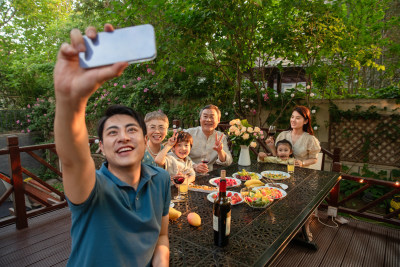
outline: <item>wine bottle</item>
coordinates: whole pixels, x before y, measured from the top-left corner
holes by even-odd
[[[222,169],[219,187],[219,192],[218,196],[215,200],[213,206],[213,218],[214,240],[214,244],[220,247],[226,246],[228,243],[230,233],[231,217],[231,206],[230,199],[226,195],[226,171]]]

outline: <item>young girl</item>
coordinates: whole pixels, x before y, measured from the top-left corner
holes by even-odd
[[[294,158],[290,157],[293,153],[292,147],[291,143],[288,140],[284,139],[279,141],[278,141],[276,145],[276,156],[267,156],[264,152],[260,152],[258,156],[258,162],[281,163],[280,164],[294,163]]]

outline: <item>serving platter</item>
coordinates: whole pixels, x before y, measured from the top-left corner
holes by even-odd
[[[206,185],[201,185],[189,184],[188,189],[188,190],[193,191],[207,193],[218,191],[218,187],[214,187]]]
[[[288,179],[290,178],[290,174],[286,172],[281,171],[267,170],[269,171],[265,171],[261,172],[261,175],[266,178],[268,179],[275,180],[281,180]]]
[[[231,201],[231,205],[236,205],[240,204],[240,203],[244,202],[244,198],[242,197],[240,193],[232,191],[227,191],[226,194],[229,195],[227,194],[231,193],[233,197],[234,194],[238,194],[240,196],[241,200],[242,201],[237,202],[234,204]],[[208,200],[213,203],[214,203],[215,198],[213,196],[218,194],[218,192],[214,192],[207,195],[207,200]],[[230,198],[231,200],[231,197],[227,197]]]
[[[266,188],[279,191],[282,194],[280,195],[282,196],[278,197],[273,196],[274,199],[281,199],[287,196],[287,192],[285,190],[278,188],[265,185],[263,186],[255,187],[253,188],[257,190],[261,189]]]
[[[240,179],[241,181],[245,181],[253,179],[258,179],[258,180],[262,178],[262,175],[258,173],[254,172],[246,172],[252,177],[249,179],[243,179],[243,176],[240,175],[239,172],[237,172],[232,175],[233,178]]]
[[[226,177],[227,183],[227,188],[237,187],[241,185],[241,180],[236,178],[230,177]],[[219,181],[220,177],[216,177],[209,180],[209,183],[214,186],[219,187],[219,184],[217,182]],[[237,183],[235,184],[233,184],[233,183]],[[231,181],[232,183],[231,185]]]

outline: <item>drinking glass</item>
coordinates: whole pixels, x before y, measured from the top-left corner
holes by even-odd
[[[186,196],[188,195],[188,186],[189,182],[187,181],[189,181],[188,177],[189,177],[185,172],[183,175],[185,178],[183,183],[179,185],[179,191],[181,195]]]
[[[210,161],[210,157],[208,153],[204,153],[201,158],[201,162],[204,164],[208,165],[208,164]],[[204,173],[199,173],[200,176],[206,176],[209,174],[206,172]]]
[[[292,162],[290,159],[288,160],[287,169],[288,173],[292,175],[294,172],[295,167],[294,160],[295,162],[294,158]]]
[[[174,197],[174,200],[178,202],[178,201],[182,201],[185,200],[185,196],[182,195],[182,188],[184,191],[186,187],[186,194],[188,189],[187,181],[185,182],[187,179],[185,175],[180,173],[177,173],[173,178],[174,183],[178,186],[178,195]]]
[[[269,128],[268,132],[268,136],[273,137],[276,133],[276,126],[272,125],[270,125]]]

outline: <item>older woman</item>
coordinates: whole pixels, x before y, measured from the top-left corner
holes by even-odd
[[[314,135],[313,130],[311,126],[311,116],[310,111],[307,107],[303,106],[296,106],[293,111],[290,120],[290,125],[289,129],[280,133],[277,137],[276,142],[285,139],[292,143],[293,149],[293,154],[295,158],[295,165],[301,167],[307,167],[317,162],[317,156],[321,149],[318,139]],[[273,143],[273,138],[271,137],[266,140],[266,142],[269,148],[271,148],[273,154],[276,155],[275,145],[271,146],[271,142]]]
[[[164,139],[167,134],[169,123],[168,117],[161,111],[152,111],[154,112],[147,113],[144,120],[145,120],[147,132],[147,141],[146,150],[142,162],[149,165],[158,166],[154,160],[163,147],[162,143]]]
[[[200,112],[200,126],[185,130],[193,136],[193,146],[189,155],[193,162],[195,163],[193,167],[197,173],[205,173],[212,170],[214,163],[225,166],[229,165],[233,162],[232,156],[229,150],[225,134],[219,131],[215,130],[220,121],[221,113],[218,107],[214,105],[206,105]],[[202,162],[202,158],[207,156],[208,164]]]

